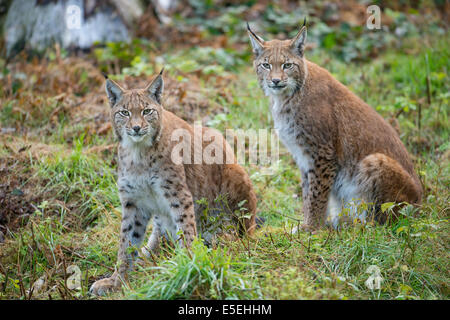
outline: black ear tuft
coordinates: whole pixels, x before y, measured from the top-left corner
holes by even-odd
[[[293,52],[301,57],[303,57],[306,43],[307,33],[306,23],[306,19],[305,17],[304,24],[294,39],[291,40],[291,44],[290,45]]]
[[[251,29],[248,22],[247,23],[247,29],[250,40],[254,54],[257,56],[259,56],[264,50],[264,40],[259,36],[254,33]]]
[[[164,82],[162,76],[163,68],[159,74],[156,77],[146,88],[147,91],[150,98],[161,104],[161,98],[163,93],[164,87]]]
[[[105,87],[106,91],[111,107],[113,107],[121,98],[123,94],[124,90],[115,82],[110,79],[106,78],[106,85]]]
[[[246,22],[247,26],[247,28],[248,32],[252,35],[257,39],[262,42],[264,41],[261,37],[257,35],[252,31],[248,22]]]
[[[103,75],[105,79],[108,79],[108,75],[106,73],[102,72],[102,76]]]

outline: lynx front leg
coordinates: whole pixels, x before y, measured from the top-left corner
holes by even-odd
[[[185,182],[174,182],[168,179],[163,187],[164,192],[163,195],[169,204],[171,217],[176,228],[175,233],[171,236],[179,241],[181,246],[190,247],[191,244],[194,238],[197,234],[193,198]],[[180,229],[182,232],[182,236],[176,235]]]
[[[97,281],[91,286],[90,291],[92,294],[99,295],[103,295],[110,291],[119,289],[122,283],[126,278],[127,272],[131,269],[133,262],[137,255],[136,248],[139,247],[143,239],[149,218],[141,212],[132,201],[126,201],[123,205],[123,211],[120,236],[120,241],[118,255],[118,266],[113,275],[109,278],[102,279]],[[131,253],[129,248],[133,248]]]
[[[182,230],[182,235],[179,239],[180,245],[189,248],[197,234],[195,215],[193,201],[191,196],[185,201],[181,200],[176,200],[171,203],[171,207],[177,230]],[[189,192],[187,190],[186,194]]]
[[[318,164],[313,168],[301,175],[304,179],[303,186],[303,201],[304,223],[301,228],[306,231],[311,231],[319,228],[325,224],[328,202],[331,189],[334,182],[335,174],[335,169],[333,165],[329,163],[325,163],[321,164]]]

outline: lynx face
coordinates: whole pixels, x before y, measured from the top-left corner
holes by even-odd
[[[278,96],[278,95],[291,94],[303,86],[306,79],[307,73],[306,64],[304,58],[304,50],[306,39],[306,27],[303,27],[294,39],[288,40],[277,40],[265,41],[254,33],[248,26],[248,31],[255,56],[254,60],[254,64],[260,85],[267,95]]]
[[[106,90],[111,107],[111,118],[116,134],[121,142],[128,143],[144,143],[147,145],[151,145],[159,135],[161,130],[161,122],[162,108],[160,104],[160,100],[163,88],[163,80],[159,75],[151,84],[144,89],[125,90],[112,80],[107,79]]]

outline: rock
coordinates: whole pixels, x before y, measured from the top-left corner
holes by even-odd
[[[45,288],[47,284],[46,275],[43,275],[34,282],[32,286],[33,295],[36,295],[42,292]],[[28,296],[30,293],[30,292],[28,289],[27,292]]]

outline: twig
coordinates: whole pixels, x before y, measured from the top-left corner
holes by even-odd
[[[22,275],[21,272],[20,263],[17,264],[18,273],[17,275],[19,279],[18,278],[19,282],[19,286],[21,293],[24,298],[26,298],[26,293],[24,288]]]
[[[34,287],[32,282],[30,282],[30,287],[29,291],[28,300],[31,300],[34,290]]]
[[[291,217],[293,216],[286,215],[282,213],[278,212],[275,212],[275,213],[288,218],[298,222],[301,222],[301,220],[297,218]]]
[[[419,139],[421,136],[421,124],[422,108],[422,104],[420,103],[418,103],[418,120],[417,118],[418,125],[418,129]]]
[[[58,285],[57,289],[59,292],[63,300],[67,300],[66,297],[66,296],[62,290],[61,290],[59,286]]]
[[[24,288],[22,274],[21,275],[20,258],[20,253],[21,247],[22,247],[24,242],[23,240],[22,233],[20,237],[20,242],[17,259],[17,275],[19,282],[19,286],[21,293],[21,294],[25,299],[26,297],[26,293]]]
[[[99,262],[94,261],[87,258],[87,257],[80,254],[64,246],[61,246],[62,249],[82,259],[87,261],[105,268],[111,271],[114,271],[114,269]]]
[[[308,244],[307,253],[311,252],[310,251],[311,239],[311,232],[308,239]]]
[[[426,84],[427,100],[429,106],[431,103],[431,86],[430,77],[429,66],[428,55],[426,52],[425,56],[426,66]]]
[[[6,291],[7,285],[9,278],[9,274],[7,271],[5,274],[5,280],[2,291],[3,291],[4,294]]]
[[[331,229],[330,229],[327,237],[324,243],[323,245],[322,243],[322,247],[326,247],[325,246],[328,242],[329,238],[330,240],[331,234]]]
[[[273,240],[272,235],[273,234],[269,233],[270,239],[272,243],[272,245],[276,246],[275,245],[275,244]]]
[[[86,266],[86,271],[85,282],[87,290],[88,293],[89,291],[89,268],[90,267]],[[83,294],[85,294],[84,291]]]

